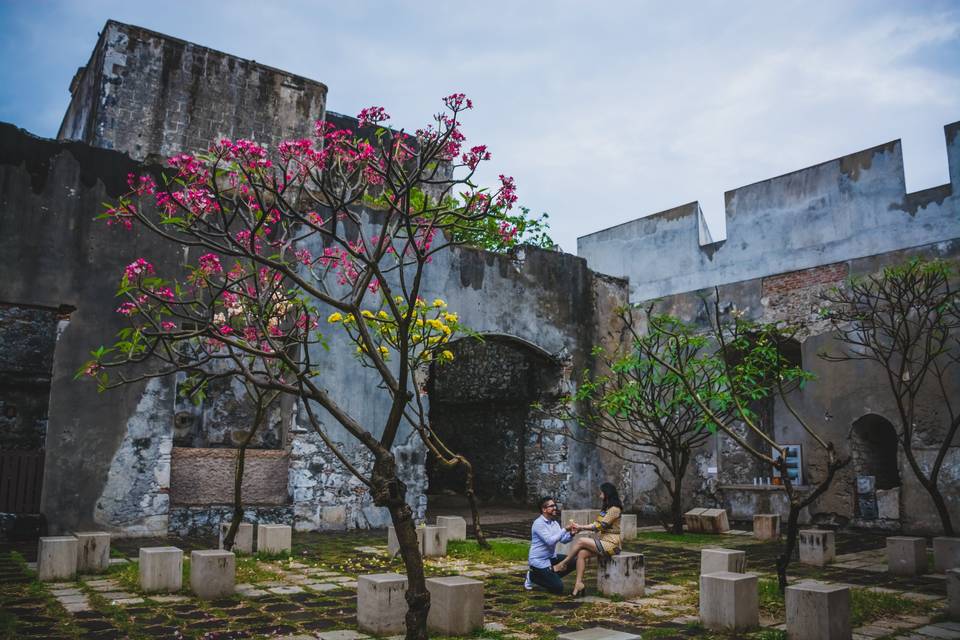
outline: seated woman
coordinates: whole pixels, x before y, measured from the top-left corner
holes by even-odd
[[[594,523],[582,525],[574,522],[568,523],[572,534],[582,531],[596,531],[600,534],[595,537],[579,537],[575,538],[566,558],[552,568],[559,573],[567,570],[570,563],[576,561],[576,580],[572,596],[583,595],[585,588],[583,577],[587,559],[596,556],[602,559],[621,552],[621,535],[620,524],[622,504],[615,486],[610,483],[603,483],[600,488],[602,503],[600,515]]]

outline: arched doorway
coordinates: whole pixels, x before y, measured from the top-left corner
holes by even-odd
[[[536,402],[548,402],[557,396],[560,367],[550,355],[530,343],[508,336],[488,335],[481,338],[463,338],[451,344],[455,359],[450,363],[432,366],[428,386],[431,426],[452,451],[464,454],[474,466],[476,495],[485,503],[522,504],[533,500],[541,479],[530,476],[543,473],[540,455],[531,451],[541,439],[534,426],[541,419],[530,406]],[[442,501],[442,496],[463,495],[465,478],[461,470],[443,468],[430,454],[427,461],[428,493],[432,505]]]
[[[898,459],[898,440],[896,430],[890,422],[881,416],[874,414],[867,414],[856,420],[852,425],[850,434],[852,466],[854,471],[855,493],[856,497],[855,512],[858,517],[865,520],[888,519],[899,519],[899,488],[901,484]]]

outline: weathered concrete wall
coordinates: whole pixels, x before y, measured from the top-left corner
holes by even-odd
[[[960,239],[958,239],[720,286],[720,296],[725,312],[735,308],[764,323],[785,320],[807,324],[801,347],[803,364],[817,379],[791,394],[791,402],[807,422],[833,442],[842,456],[856,454],[852,425],[865,416],[876,415],[897,426],[899,416],[880,367],[863,361],[828,362],[818,354],[837,350],[838,345],[818,312],[823,305],[819,295],[830,287],[843,285],[846,279],[876,272],[886,265],[899,264],[917,256],[960,259]],[[896,522],[855,522],[860,525],[898,527],[908,531],[933,533],[939,531],[939,520],[926,491],[918,483],[902,452],[898,450],[897,464],[902,486],[899,501],[900,519]],[[814,520],[845,524],[855,520],[857,464],[852,463],[837,477],[830,491],[812,505],[807,516]],[[780,444],[802,444],[804,475],[815,478],[822,478],[826,459],[782,403],[774,404],[774,435]],[[928,464],[943,437],[947,417],[933,394],[921,398],[917,420],[917,455]],[[783,507],[782,501],[772,495],[777,489],[755,489],[732,482],[720,485],[722,502],[735,514],[747,514],[751,508]],[[663,297],[659,309],[688,320],[703,323],[706,317],[702,300],[713,293],[711,289]],[[941,479],[941,487],[955,521],[960,517],[960,442],[953,442]],[[746,454],[738,450],[725,457],[722,445],[718,462],[721,471],[730,466],[741,467]],[[960,397],[960,372],[954,370],[946,382],[954,397]]]
[[[900,141],[895,141],[785,175],[726,192],[727,239],[714,243],[705,232],[699,206],[695,202],[578,238],[578,254],[586,258],[591,269],[630,279],[632,301],[639,301],[767,276],[909,248],[960,236],[960,121],[944,127],[952,183],[907,195]]]
[[[170,500],[173,505],[181,506],[194,505],[229,504],[233,502],[235,467],[238,453],[236,449],[220,448],[216,449],[176,447],[172,449],[171,461]],[[242,494],[244,505],[282,505],[288,502],[287,478],[289,462],[287,452],[280,450],[251,449],[246,452],[243,477]]]
[[[321,83],[132,25],[107,21],[87,66],[79,70],[71,86],[73,97],[58,134],[58,139],[83,141],[94,146],[122,151],[139,160],[158,155],[165,157],[187,151],[206,150],[212,141],[225,137],[253,139],[271,146],[283,139],[309,137],[315,121],[323,117],[327,88]]]

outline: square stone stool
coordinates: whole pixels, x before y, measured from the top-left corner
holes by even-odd
[[[943,573],[950,569],[956,568],[960,568],[960,537],[935,537],[933,540],[934,564],[936,573]]]
[[[466,540],[466,534],[467,524],[465,519],[461,517],[451,516],[437,516],[436,521],[437,527],[443,527],[447,530],[446,535],[447,541]]]
[[[850,587],[810,582],[804,582],[796,585],[788,586],[785,594],[786,616],[786,628],[788,636],[791,640],[850,640],[852,636],[850,612]]]
[[[170,546],[164,547],[141,547],[139,551],[139,577],[141,589],[146,592],[175,592],[181,590],[182,583],[183,552],[178,548]]]
[[[810,530],[800,530],[799,535],[799,558],[801,563],[817,566],[824,566],[831,563],[835,556],[835,535],[833,531],[812,529]]]
[[[258,524],[257,531],[257,551],[265,553],[290,553],[292,546],[292,530],[291,526],[278,524]]]
[[[947,593],[947,614],[950,619],[956,621],[960,621],[960,569],[950,569],[946,571]]]
[[[93,573],[105,571],[109,566],[110,541],[112,536],[106,532],[75,532],[74,536],[78,541],[78,571],[82,573]]]
[[[37,567],[38,579],[42,581],[52,581],[68,579],[73,580],[76,576],[78,565],[78,539],[72,536],[53,536],[39,538],[37,559]]]
[[[597,582],[597,590],[604,595],[619,595],[627,599],[644,595],[645,586],[645,576],[644,555],[630,552],[622,552],[607,559],[600,561],[598,565]]]
[[[405,632],[405,617],[407,610],[405,595],[407,584],[406,576],[394,573],[381,573],[383,574],[360,575],[357,580],[357,626],[363,631],[379,635],[401,634]]]
[[[707,510],[704,508],[694,508],[684,514],[684,518],[685,530],[690,533],[703,532],[703,525],[700,518],[702,512]]]
[[[447,549],[447,531],[444,526],[429,526],[421,527],[423,533],[420,539],[421,545],[421,553],[423,557],[441,557],[446,555]]]
[[[633,541],[637,536],[637,518],[636,514],[622,514],[620,524],[621,532],[621,536],[624,541]]]
[[[700,522],[701,531],[705,533],[724,533],[730,530],[729,522],[726,509],[705,509],[701,511],[698,517]]]
[[[193,550],[190,557],[190,583],[192,592],[202,599],[214,599],[231,596],[235,591],[236,562],[234,553],[224,550]]]
[[[719,549],[701,549],[701,557],[700,574],[706,574],[720,572],[745,573],[746,557],[745,551],[741,550]]]
[[[238,527],[234,540],[234,544],[231,551],[252,554],[253,552],[253,532],[254,528],[252,523],[245,522],[241,522]],[[219,526],[219,548],[223,549],[224,540],[232,523],[230,522],[222,522]]]
[[[753,517],[753,534],[756,539],[761,540],[778,540],[780,536],[780,516],[776,514],[755,514]]]
[[[388,552],[392,558],[399,554],[400,547],[394,526],[390,525],[388,528]],[[424,527],[415,527],[416,533],[418,540],[418,546],[422,554],[423,546]]]
[[[460,576],[448,576],[450,577],[428,578],[425,582],[431,597],[431,604],[427,620],[428,628],[445,635],[464,636],[483,626],[484,588],[483,582]]]
[[[743,574],[727,572],[700,575],[700,595],[699,610],[701,623],[707,628],[713,630],[745,630],[758,626],[759,618],[757,579],[756,574]]]
[[[892,536],[886,538],[886,552],[888,571],[892,574],[900,576],[916,576],[926,574],[927,567],[926,540],[921,537]]]
[[[561,526],[566,526],[571,520],[581,525],[584,525],[593,523],[599,514],[599,510],[580,509],[575,510],[563,510],[561,514]]]
[[[600,627],[594,627],[578,631],[565,633],[558,636],[558,640],[641,640],[641,636],[626,632],[618,631]]]

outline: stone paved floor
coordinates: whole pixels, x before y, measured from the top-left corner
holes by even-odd
[[[383,531],[345,534],[296,534],[291,559],[244,559],[239,562],[237,596],[207,603],[193,598],[187,590],[171,595],[144,595],[136,587],[136,562],[125,562],[123,556],[135,559],[139,547],[171,543],[185,550],[209,547],[215,541],[198,539],[124,540],[114,543],[115,562],[106,575],[83,576],[76,582],[42,584],[34,581],[26,563],[33,559],[34,546],[0,547],[0,637],[51,638],[218,638],[283,637],[338,639],[364,638],[356,630],[356,577],[361,574],[400,570],[400,562],[386,556]],[[747,549],[748,570],[761,573],[761,624],[765,627],[742,637],[784,639],[782,603],[770,594],[776,591],[772,570],[779,546],[756,542],[743,532],[677,544],[654,532],[645,532],[626,549],[645,553],[647,589],[644,597],[626,601],[589,596],[575,600],[522,589],[523,562],[517,559],[476,561],[457,556],[427,561],[428,575],[462,574],[485,581],[485,638],[555,638],[558,633],[598,626],[641,634],[645,638],[732,637],[707,633],[697,622],[697,581],[700,547],[713,546]],[[885,599],[885,605],[866,613],[855,629],[854,638],[960,638],[960,624],[944,621],[942,614],[945,583],[942,576],[897,579],[876,568],[882,561],[882,537],[840,534],[838,563],[822,569],[793,564],[790,572],[792,580],[815,579],[852,585],[861,599],[869,599],[867,591]],[[524,530],[522,523],[497,527],[498,534]],[[589,571],[586,584],[593,585],[595,573]]]

